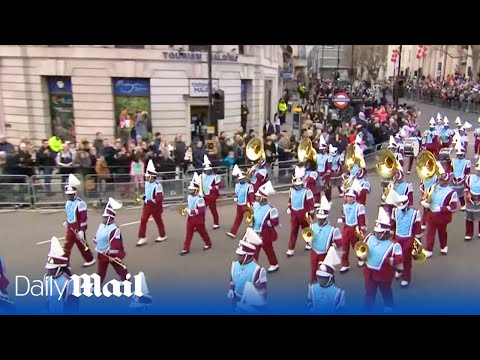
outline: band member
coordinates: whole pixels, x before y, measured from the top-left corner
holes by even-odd
[[[88,267],[92,265],[96,262],[91,251],[88,247],[85,233],[88,227],[87,220],[87,204],[77,196],[77,189],[81,182],[72,174],[70,174],[68,180],[68,184],[65,188],[65,194],[67,195],[66,210],[66,214],[67,220],[65,224],[67,229],[66,233],[65,256],[70,259],[72,247],[76,244],[82,256],[85,261],[83,265],[84,267]]]
[[[467,175],[465,182],[465,196],[468,203],[476,205],[475,206],[477,209],[480,202],[480,161],[477,161],[475,168],[475,173]],[[474,221],[478,221],[478,228],[479,233],[478,237],[480,238],[480,218],[476,215],[479,212],[471,213],[472,217],[469,217],[470,213],[468,209],[467,210],[466,223],[465,240],[468,241],[472,239],[474,231]]]
[[[408,197],[410,206],[413,206],[413,187],[411,183],[405,181],[404,174],[403,170],[397,170],[394,175],[393,179],[394,183],[393,189],[400,195],[405,195]]]
[[[233,224],[230,231],[226,233],[230,238],[235,238],[239,227],[243,219],[245,212],[249,206],[253,208],[253,204],[255,201],[255,194],[253,189],[253,185],[247,182],[245,175],[239,168],[238,165],[235,165],[233,170],[232,175],[237,177],[237,183],[235,187],[235,195],[234,200],[237,204],[236,212],[236,216]]]
[[[389,150],[395,155],[396,160],[400,163],[403,168],[404,165],[404,161],[402,153],[399,150],[400,145],[396,142],[394,137],[392,136],[390,136],[389,144],[387,148]]]
[[[357,179],[352,182],[352,186],[347,189],[345,193],[345,202],[343,205],[342,214],[342,218],[338,220],[339,223],[343,223],[342,238],[343,252],[341,260],[342,267],[339,272],[344,273],[350,269],[349,262],[349,257],[350,245],[353,249],[359,238],[359,236],[363,236],[366,231],[365,206],[355,201],[361,189]],[[359,261],[358,264],[360,267],[364,265],[364,261]]]
[[[405,195],[400,195],[395,192],[396,200],[396,206],[393,210],[391,216],[391,232],[393,233],[395,242],[401,243],[403,259],[403,270],[395,273],[397,279],[401,278],[401,287],[407,287],[411,281],[412,255],[413,246],[415,238],[421,241],[422,232],[421,225],[421,219],[420,212],[412,207],[409,202],[409,198]]]
[[[201,182],[206,208],[209,208],[212,214],[214,223],[213,228],[214,230],[220,228],[219,221],[219,217],[216,205],[217,200],[220,194],[219,190],[222,186],[221,179],[219,175],[214,174],[212,170],[211,163],[206,154],[204,157],[204,171],[201,176]]]
[[[232,262],[230,273],[230,288],[227,294],[227,298],[232,301],[234,310],[241,310],[249,312],[260,311],[264,310],[266,305],[267,279],[267,274],[264,268],[257,264],[254,255],[258,247],[262,244],[262,240],[252,228],[247,228],[244,238],[240,241],[239,246],[236,251],[237,256],[237,260]]]
[[[392,242],[391,237],[390,229],[391,222],[390,218],[383,208],[379,208],[379,212],[373,234],[371,233],[366,236],[364,240],[368,248],[368,255],[359,257],[359,261],[366,261],[366,265],[364,269],[365,288],[366,292],[365,301],[367,309],[371,309],[374,304],[378,287],[383,297],[385,312],[391,312],[394,306],[392,284],[395,272],[402,268],[403,259],[401,244]]]
[[[471,161],[466,159],[465,158],[465,150],[459,140],[455,145],[456,157],[453,159],[452,164],[453,172],[451,181],[452,183],[451,185],[455,190],[459,199],[462,211],[465,211],[466,207],[464,193],[465,180],[466,176],[470,173],[471,169]]]
[[[126,276],[128,273],[126,266],[122,262],[126,255],[123,244],[123,241],[120,229],[115,222],[116,212],[123,206],[112,198],[110,197],[102,215],[102,222],[99,226],[94,241],[97,245],[95,250],[98,252],[98,274],[100,277],[102,285],[109,265],[110,263],[118,275],[121,281],[126,280]]]
[[[436,124],[435,129],[438,135],[439,136],[440,136],[443,129],[443,121],[440,113],[437,113],[436,120]]]
[[[130,309],[140,310],[144,310],[149,307],[151,306],[153,299],[148,289],[146,281],[144,272],[139,272],[137,276],[140,276],[141,284],[141,291],[143,295],[142,296],[134,295],[133,294],[132,299],[129,305]]]
[[[293,186],[291,188],[289,194],[289,202],[286,213],[290,215],[291,223],[291,228],[290,239],[288,245],[288,249],[286,253],[287,257],[293,256],[300,226],[303,230],[310,225],[306,220],[307,215],[310,219],[314,212],[314,201],[312,192],[304,186],[303,179],[305,170],[297,166],[292,181]],[[310,249],[309,245],[306,250]]]
[[[252,184],[254,189],[254,193],[256,193],[260,187],[264,185],[268,180],[268,172],[266,166],[266,162],[265,158],[262,158],[259,163],[255,166],[250,179],[250,183]]]
[[[418,129],[413,131],[411,138],[415,138],[418,142],[420,145],[422,142],[422,138],[420,130],[419,131]],[[413,163],[415,159],[415,155],[414,157],[413,155],[409,157],[408,167],[407,170],[407,174],[411,174],[412,166],[413,168]]]
[[[13,310],[14,304],[10,299],[9,297],[8,290],[8,286],[10,283],[6,275],[6,272],[3,260],[0,257],[0,310],[5,311]]]
[[[307,305],[312,313],[337,313],[343,309],[345,305],[345,291],[339,288],[335,284],[335,279],[334,274],[336,265],[339,265],[341,261],[337,254],[336,250],[332,247],[330,247],[323,261],[319,262],[315,274],[315,278],[308,286]]]
[[[315,282],[319,262],[324,260],[331,246],[332,246],[336,249],[342,249],[342,235],[339,229],[329,224],[328,217],[331,208],[332,207],[324,195],[321,200],[320,206],[317,210],[316,214],[317,222],[311,225],[311,227],[313,234],[313,238],[311,244],[310,256],[311,282]]]
[[[442,166],[437,162],[440,174],[437,184],[431,185],[434,187],[432,195],[430,199],[421,201],[421,205],[427,208],[431,211],[427,224],[427,233],[425,255],[430,258],[433,254],[433,250],[435,241],[435,236],[437,231],[441,248],[441,254],[446,255],[448,251],[448,241],[447,226],[452,220],[452,213],[457,209],[457,193],[449,186],[450,174],[444,170]],[[427,189],[429,192],[431,189]]]
[[[330,185],[332,178],[337,178],[342,175],[343,165],[341,155],[338,154],[338,148],[334,147],[330,143],[329,148],[329,168],[331,169],[331,173],[328,179]],[[328,201],[331,201],[331,196],[332,190],[330,186],[327,197]],[[343,192],[341,186],[338,186],[339,196],[343,198]]]
[[[438,131],[435,126],[435,121],[432,116],[429,125],[429,129],[425,130],[424,134],[423,135],[422,144],[424,148],[428,151],[429,151],[434,155],[437,160],[438,158],[438,153],[441,146],[441,142],[440,140]]]
[[[43,279],[44,287],[50,289],[47,293],[46,311],[51,314],[58,314],[73,313],[78,311],[79,298],[73,295],[73,283],[70,277],[73,274],[71,274],[68,266],[69,260],[64,249],[56,237],[52,237],[50,244],[50,250],[45,267],[47,272]]]
[[[329,156],[326,151],[327,149],[327,144],[322,134],[319,140],[318,148],[317,161],[317,167],[318,177],[317,184],[321,190],[323,187],[323,191],[326,191],[327,184],[324,178],[328,176],[329,164],[328,162]],[[321,192],[319,190],[318,195],[318,201],[320,200]]]
[[[432,185],[437,183],[438,179],[437,175],[433,175],[431,178],[424,180],[421,181],[420,190],[422,193],[422,199],[423,201],[423,197],[426,192],[430,187]],[[423,207],[423,210],[421,224],[421,229],[423,230],[427,229],[427,223],[431,212],[429,208],[427,208]]]
[[[454,130],[454,138],[457,137],[461,142],[462,147],[465,149],[465,153],[467,152],[468,146],[468,135],[466,131],[466,129],[471,127],[472,126],[468,122],[462,123],[461,119],[458,116],[456,120],[457,127],[458,128]]]
[[[190,247],[194,232],[198,232],[204,242],[203,250],[205,251],[211,249],[212,243],[205,226],[205,201],[200,193],[201,181],[200,176],[195,172],[192,180],[189,185],[188,190],[189,194],[187,200],[186,216],[188,216],[186,226],[186,233],[183,248],[180,255],[184,255],[190,252]]]
[[[317,187],[317,183],[319,178],[319,175],[317,171],[317,164],[313,159],[308,159],[305,164],[305,173],[304,177],[305,187],[311,191],[313,195],[314,199],[314,204],[318,204],[320,201],[320,192]]]
[[[278,236],[275,228],[279,225],[279,219],[278,210],[268,203],[268,197],[276,192],[275,191],[270,181],[260,187],[256,194],[256,201],[254,205],[254,215],[253,230],[259,235],[262,240],[262,244],[257,246],[254,257],[257,262],[258,260],[260,249],[263,249],[266,255],[270,265],[267,272],[273,272],[279,269],[277,258],[272,244],[277,240]]]
[[[479,125],[474,131],[474,137],[475,141],[474,143],[475,159],[478,159],[480,152],[480,127]],[[477,121],[479,124],[480,125],[480,116]]]
[[[443,128],[439,134],[440,136],[441,144],[441,148],[446,148],[450,147],[454,133],[450,128],[449,125],[449,121],[447,117],[445,115],[443,123]]]
[[[163,188],[160,182],[156,181],[157,173],[152,160],[149,160],[145,175],[147,181],[145,184],[145,193],[143,197],[144,202],[138,236],[140,236],[136,246],[141,246],[147,243],[148,241],[146,237],[147,224],[151,215],[153,218],[157,226],[159,235],[156,239],[156,242],[162,242],[167,240],[165,229],[162,217],[163,209]]]

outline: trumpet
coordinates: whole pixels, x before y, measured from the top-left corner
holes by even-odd
[[[141,203],[144,199],[144,195],[139,193],[137,193],[134,199],[134,200],[137,205]]]
[[[360,230],[358,226],[357,226],[355,230],[356,233],[359,240],[354,246],[354,250],[356,254],[356,256],[360,258],[367,257],[369,252],[368,246],[364,240],[366,238]]]
[[[417,261],[421,262],[425,262],[427,258],[425,251],[420,241],[416,238],[415,238],[412,250],[412,258]]]
[[[253,206],[249,203],[247,203],[247,209],[245,210],[244,217],[245,221],[247,225],[252,226],[254,222],[254,213]]]
[[[126,271],[127,267],[120,259],[112,257],[106,253],[102,253],[102,255],[106,256],[109,260],[111,262],[117,263],[119,265],[124,269],[125,269]]]
[[[177,210],[180,215],[182,216],[186,216],[187,215],[188,207],[187,209],[186,204],[183,204],[179,205]]]
[[[311,244],[313,240],[314,236],[314,233],[311,225],[313,224],[313,220],[309,215],[308,212],[305,216],[305,219],[309,226],[302,230],[302,234],[301,232],[302,237],[307,244]]]

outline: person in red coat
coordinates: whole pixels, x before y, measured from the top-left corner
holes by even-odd
[[[187,200],[187,206],[184,210],[185,214],[187,217],[185,240],[180,255],[185,255],[190,252],[190,247],[194,232],[198,232],[204,242],[203,250],[205,251],[211,249],[212,243],[205,226],[205,214],[206,210],[205,201],[201,192],[201,180],[199,175],[195,172],[192,180],[188,188],[189,194]]]
[[[152,216],[157,226],[159,235],[156,240],[156,242],[162,242],[167,240],[166,233],[162,217],[163,209],[163,188],[160,182],[156,180],[157,173],[152,160],[149,160],[146,171],[145,177],[147,181],[145,184],[145,193],[143,197],[144,203],[138,235],[139,239],[136,246],[142,246],[148,242],[146,235],[147,223]]]
[[[309,226],[306,217],[307,216],[311,219],[314,212],[314,197],[312,192],[307,188],[304,185],[303,179],[305,170],[297,166],[295,169],[295,173],[292,179],[292,183],[293,185],[289,193],[289,201],[286,213],[290,215],[291,227],[290,239],[288,244],[288,248],[286,253],[287,257],[293,256],[298,235],[299,229],[302,228],[302,230]],[[312,248],[307,245],[306,250]]]
[[[253,204],[255,201],[255,195],[253,185],[247,182],[245,175],[239,168],[238,165],[235,165],[231,175],[237,177],[237,183],[235,187],[235,195],[234,200],[237,205],[236,212],[236,216],[233,224],[229,232],[225,234],[231,238],[235,238],[238,230],[242,221],[247,208],[253,208]]]
[[[219,221],[219,217],[216,204],[218,198],[220,194],[219,190],[222,186],[221,180],[220,176],[213,173],[210,160],[206,154],[204,157],[204,171],[201,176],[201,184],[206,207],[210,209],[213,217],[213,230],[220,228]]]
[[[97,245],[95,250],[98,252],[98,272],[97,272],[101,279],[102,285],[109,265],[110,263],[118,275],[121,281],[126,280],[126,276],[128,273],[127,267],[122,262],[126,255],[123,244],[123,241],[120,229],[115,222],[116,212],[123,206],[112,198],[110,197],[102,215],[102,222],[99,226],[94,241]]]
[[[412,257],[412,252],[414,243],[417,239],[421,244],[422,231],[421,226],[421,216],[419,211],[410,206],[409,200],[406,195],[399,195],[398,193],[394,192],[396,199],[396,206],[393,210],[391,216],[391,231],[394,235],[394,240],[402,245],[403,263],[403,271],[397,271],[395,275],[397,279],[402,279],[401,284],[402,287],[408,287],[411,281]]]
[[[67,221],[63,224],[67,227],[66,238],[66,242],[64,248],[66,257],[70,260],[71,250],[75,244],[76,244],[81,254],[85,261],[83,265],[85,267],[92,266],[96,261],[88,245],[86,238],[86,231],[88,227],[87,221],[88,217],[87,212],[87,204],[77,196],[77,190],[80,182],[73,174],[69,174],[68,184],[65,188],[65,193],[68,199],[65,207],[66,211]]]
[[[450,177],[450,173],[446,172],[441,165],[437,162],[439,169],[440,175],[437,183],[430,186],[429,190],[433,189],[432,196],[427,200],[423,200],[420,204],[431,211],[427,225],[426,245],[425,254],[428,258],[432,256],[435,240],[435,236],[438,231],[438,234],[442,255],[447,255],[448,251],[448,239],[447,226],[452,220],[452,214],[457,208],[457,193],[449,185]]]
[[[272,244],[277,240],[278,236],[275,228],[279,225],[279,217],[278,210],[268,202],[268,196],[274,194],[275,192],[270,181],[269,181],[260,187],[256,194],[256,202],[254,205],[254,219],[252,227],[255,232],[259,235],[263,243],[256,248],[254,257],[257,262],[258,260],[260,249],[263,249],[266,255],[270,265],[267,271],[272,272],[279,270],[279,266],[275,252]]]
[[[368,248],[368,255],[361,255],[358,259],[367,263],[364,269],[365,293],[365,303],[367,310],[371,310],[374,306],[377,290],[380,289],[384,302],[384,312],[391,312],[394,306],[392,285],[394,277],[396,271],[402,269],[403,258],[401,245],[391,240],[391,222],[390,218],[383,208],[379,208],[379,212],[373,234],[371,233],[366,236],[364,240]]]
[[[342,266],[340,270],[341,273],[345,273],[350,269],[349,260],[349,255],[350,247],[353,249],[359,240],[359,236],[363,236],[367,230],[366,226],[365,209],[364,205],[360,204],[356,200],[361,188],[356,178],[350,187],[345,191],[345,202],[343,205],[342,214],[342,218],[338,219],[338,223],[343,223],[344,225],[342,232],[343,251],[342,258]],[[364,261],[359,261],[358,264],[360,267],[364,265]]]

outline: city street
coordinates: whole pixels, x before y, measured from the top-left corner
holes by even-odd
[[[184,239],[186,219],[180,216],[175,205],[166,209],[163,216],[169,239],[163,243],[155,243],[154,239],[158,236],[154,222],[150,220],[148,228],[149,243],[141,248],[136,247],[141,209],[123,209],[118,212],[117,222],[121,227],[127,253],[126,262],[130,273],[134,275],[141,271],[145,273],[155,304],[155,313],[194,313],[193,304],[205,302],[207,307],[203,313],[225,313],[230,310],[226,294],[228,290],[231,261],[236,258],[235,250],[242,233],[234,241],[224,234],[229,230],[235,215],[233,199],[219,203],[221,229],[212,230],[212,215],[207,213],[207,227],[213,242],[212,250],[206,252],[202,251],[203,244],[198,235],[194,235],[190,254],[180,257],[179,253]],[[433,257],[424,263],[414,263],[412,283],[408,289],[401,289],[398,281],[394,285],[394,297],[399,312],[435,311],[434,307],[440,298],[456,299],[468,302],[468,297],[473,297],[480,274],[477,257],[480,252],[480,238],[467,243],[463,241],[465,226],[463,212],[458,210],[448,228],[449,238],[449,254],[441,257],[438,241],[435,246]],[[42,279],[47,255],[49,251],[49,239],[53,236],[61,237],[65,236],[62,224],[64,220],[64,212],[34,212],[27,211],[0,214],[0,227],[2,231],[0,254],[5,264],[10,282],[9,292],[12,300],[16,302],[18,312],[34,311],[31,304],[38,304],[36,311],[40,311],[43,298],[15,297],[15,276],[21,275],[31,279]],[[309,277],[309,253],[303,250],[305,244],[299,234],[295,256],[287,259],[285,255],[290,232],[289,217],[286,213],[288,195],[283,193],[271,196],[271,203],[279,209],[281,225],[278,229],[279,238],[274,245],[280,266],[279,271],[268,276],[268,297],[274,313],[276,306],[280,313],[303,313]],[[352,265],[348,274],[336,274],[337,285],[346,290],[347,305],[354,309],[362,306],[364,290],[362,270],[356,267],[353,251],[349,257]],[[382,190],[379,176],[371,170],[367,176],[372,184],[372,192],[367,199],[367,223],[369,230],[373,229]],[[427,127],[429,119],[438,113],[448,116],[453,127],[457,113],[449,109],[439,108],[415,102],[422,112],[421,131]],[[101,212],[90,210],[87,235],[90,247],[95,247],[91,241],[101,220]],[[469,121],[473,126],[470,132],[470,144],[467,157],[473,160],[473,130],[477,125],[476,114],[461,114],[462,121]],[[334,189],[334,202],[329,221],[336,225],[341,209],[342,200]],[[76,247],[72,252],[72,270],[79,275],[85,273],[81,266],[83,262]],[[415,170],[406,178],[413,182],[415,207],[419,208],[419,180]],[[112,300],[126,308],[129,299],[120,298]],[[260,258],[261,265],[269,268],[263,251]],[[116,275],[110,267],[106,279],[113,279]],[[89,274],[96,270],[96,265],[84,271]],[[381,295],[377,293],[377,304],[382,305]],[[99,299],[80,299],[91,303]],[[417,299],[428,300],[417,304]],[[454,303],[451,312],[458,308]]]

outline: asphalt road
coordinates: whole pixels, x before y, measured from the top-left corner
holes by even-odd
[[[132,275],[142,271],[146,274],[148,283],[159,313],[200,313],[199,307],[193,310],[193,304],[205,304],[204,313],[228,313],[230,308],[226,299],[231,261],[235,259],[235,252],[238,242],[226,236],[235,215],[235,206],[230,199],[219,204],[221,229],[212,230],[212,214],[207,214],[207,226],[214,245],[210,251],[202,251],[203,244],[197,234],[194,238],[190,254],[182,257],[178,255],[184,239],[185,219],[178,214],[175,206],[165,210],[164,217],[168,238],[165,243],[153,243],[157,235],[153,221],[149,223],[147,234],[150,242],[142,248],[135,247],[141,209],[121,209],[117,216],[117,223],[121,225],[127,253],[126,263]],[[401,289],[398,282],[394,287],[394,295],[398,311],[434,313],[435,304],[440,298],[476,299],[476,285],[480,276],[480,268],[477,255],[480,251],[479,238],[468,243],[464,242],[464,214],[458,210],[448,228],[449,238],[449,255],[440,257],[438,241],[434,250],[434,256],[425,263],[414,263],[412,283],[408,289]],[[15,297],[15,277],[21,275],[31,279],[42,279],[46,257],[49,251],[49,240],[52,236],[63,237],[63,212],[24,212],[0,213],[0,228],[2,232],[0,252],[7,269],[7,274],[11,282],[9,290],[19,313],[39,312],[43,301],[42,297]],[[273,310],[277,304],[278,313],[301,313],[305,304],[309,274],[309,254],[303,250],[304,243],[299,235],[295,256],[287,259],[285,255],[290,232],[289,217],[286,213],[287,194],[277,194],[271,197],[271,203],[279,209],[281,225],[278,229],[279,239],[274,245],[280,264],[279,271],[268,276],[269,300]],[[346,290],[348,305],[354,308],[362,305],[364,292],[362,271],[354,265],[347,274],[337,274],[336,279],[338,285]],[[372,191],[367,200],[367,218],[369,230],[373,228],[381,193],[380,179],[376,173],[370,172],[368,177],[372,184]],[[440,112],[447,115],[453,123],[457,114],[451,111],[423,104],[418,104],[422,112],[422,130],[426,127],[430,118]],[[90,209],[87,236],[93,248],[91,240],[101,220],[101,213]],[[72,250],[72,269],[76,274],[94,273],[96,266],[84,270],[81,266],[83,262],[77,249]],[[334,189],[334,203],[330,217],[331,223],[335,223],[340,214],[342,201]],[[420,197],[418,177],[413,171],[406,179],[413,182],[416,205]],[[463,114],[462,119],[476,125],[475,116]],[[120,298],[114,300],[126,309],[128,299]],[[260,258],[261,265],[269,267],[263,252]],[[106,279],[115,279],[115,272],[110,268]],[[26,285],[20,282],[19,291],[24,291]],[[101,300],[81,298],[88,303]],[[381,297],[377,294],[377,303],[382,306]],[[422,303],[417,303],[417,299],[427,299]],[[453,309],[463,310],[458,304]],[[350,261],[355,261],[351,252]],[[473,152],[470,147],[469,156]]]

